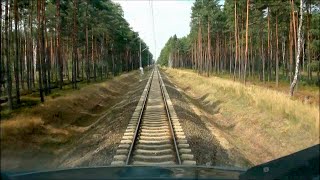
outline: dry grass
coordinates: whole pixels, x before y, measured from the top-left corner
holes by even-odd
[[[216,77],[206,77],[200,76],[189,70],[164,69],[168,76],[190,96],[196,101],[200,103],[205,112],[211,116],[212,121],[211,123],[220,129],[231,143],[238,149],[254,164],[258,164],[305,148],[319,143],[319,106],[307,104],[297,100],[293,100],[286,94],[258,86],[252,85],[244,85],[240,83]]]
[[[127,87],[134,81],[138,81],[139,76],[137,72],[131,72],[114,78],[101,83],[93,84],[83,87],[79,90],[68,90],[55,92],[51,98],[47,96],[45,103],[23,108],[18,111],[13,113],[8,119],[0,121],[2,149],[13,148],[18,145],[29,143],[37,146],[48,145],[46,146],[58,145],[62,143],[66,143],[75,135],[83,132],[105,111],[114,105],[116,100],[123,92],[127,91]],[[28,99],[32,99],[34,97],[27,97]]]
[[[18,116],[13,119],[9,120],[1,121],[0,128],[1,126],[1,141],[6,140],[6,139],[15,137],[19,136],[21,137],[30,134],[43,125],[44,123],[40,118],[36,117],[28,117]]]
[[[311,85],[306,84],[306,82],[300,80],[297,85],[294,93],[294,97],[292,97],[292,99],[296,99],[308,104],[320,105],[319,104],[319,87],[313,84]],[[267,81],[263,82],[258,78],[248,77],[247,80],[247,84],[250,85],[254,85],[262,87],[268,89],[277,91],[286,94],[290,93],[289,92],[290,82],[289,84],[288,80],[280,79],[278,86],[277,86],[275,81]],[[228,74],[219,74],[218,77],[220,77],[224,79],[233,80],[233,77]]]
[[[50,96],[46,96],[45,103],[30,103],[7,116],[7,120],[0,120],[1,136],[1,168],[5,170],[23,171],[51,169],[73,166],[71,165],[84,166],[101,165],[112,160],[113,154],[113,150],[116,146],[117,141],[122,135],[119,129],[124,131],[131,114],[126,111],[134,111],[135,105],[139,98],[150,73],[147,71],[143,77],[143,81],[139,83],[139,71],[134,71],[109,79],[104,82],[85,85],[81,83],[79,91],[68,88],[61,90],[54,90]],[[25,102],[30,102],[40,98],[29,94]],[[108,147],[103,146],[108,142]]]

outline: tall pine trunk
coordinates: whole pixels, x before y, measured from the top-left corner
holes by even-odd
[[[43,88],[42,75],[42,71],[41,50],[42,42],[41,38],[42,24],[41,10],[42,10],[41,6],[42,4],[42,0],[38,0],[37,3],[37,14],[38,28],[37,45],[37,61],[38,79],[39,80],[38,83],[39,83],[38,86],[39,86],[40,98],[41,102],[44,102]]]
[[[14,68],[14,72],[16,88],[16,101],[19,106],[20,102],[20,95],[19,78],[19,45],[18,28],[18,7],[17,0],[14,0],[14,18],[15,30],[14,34],[15,42],[15,57]]]
[[[276,85],[278,88],[279,84],[279,58],[278,60],[279,56],[278,51],[279,51],[278,48],[279,48],[278,43],[278,15],[276,15]]]
[[[293,61],[293,49],[292,51],[293,45],[293,35],[294,37],[292,27],[293,27],[291,18],[290,20],[289,35],[289,60],[290,58],[289,63],[289,71],[290,83],[292,83],[292,77]]]
[[[30,86],[31,88],[35,88],[35,77],[34,60],[34,50],[33,33],[33,24],[32,22],[33,18],[32,14],[33,16],[33,1],[31,1],[31,9],[29,22],[30,30],[30,72],[31,70],[30,77]]]
[[[3,56],[2,42],[3,44],[2,33],[2,1],[0,1],[0,20],[1,18],[0,25],[0,40],[1,38],[0,45],[0,97],[2,94],[2,86],[4,82],[3,81],[4,70],[3,61],[2,54]]]
[[[75,0],[73,2],[74,7],[73,18],[73,36],[72,40],[73,44],[72,67],[72,76],[73,88],[76,89],[77,87],[77,69],[78,63],[77,65],[78,60],[78,56],[77,47],[78,49],[77,40],[78,29],[77,25],[78,23],[77,16],[78,6],[78,2],[79,1]]]
[[[0,23],[0,41],[1,39],[0,44],[0,98],[2,95],[2,87],[4,83],[3,81],[4,69],[2,55],[3,52],[2,47],[3,40],[2,39],[2,1],[0,1],[0,20],[1,18]],[[1,102],[0,104],[0,120],[1,118],[1,113],[2,109]]]
[[[249,24],[248,26],[249,22],[249,0],[247,0],[247,7],[246,22],[246,40],[245,55],[244,75],[243,76],[244,80],[244,84],[246,84],[246,71],[248,59],[248,38]]]
[[[238,42],[237,27],[237,3],[236,5],[237,1],[235,0],[234,12],[235,22],[235,58],[234,67],[233,80],[235,81],[236,76],[236,72],[238,59]]]
[[[271,74],[270,66],[272,57],[271,53],[271,49],[270,34],[270,8],[268,5],[268,12],[267,10],[268,16],[267,14],[268,32],[268,39],[267,54],[267,69],[268,81],[269,83]]]
[[[86,36],[86,42],[85,47],[86,55],[85,53],[86,61],[86,73],[87,83],[91,82],[90,81],[90,67],[89,52],[89,41],[88,26],[89,23],[88,18],[88,8],[89,0],[87,0],[86,5],[86,28],[85,26],[86,30],[85,28]]]
[[[57,48],[56,46],[57,56],[58,67],[59,77],[59,86],[61,90],[63,86],[63,62],[61,53],[61,49],[60,44],[61,44],[60,39],[61,26],[60,9],[60,0],[56,0],[56,42]]]
[[[8,99],[8,106],[11,111],[13,109],[12,94],[12,85],[11,70],[10,53],[9,49],[10,47],[9,27],[9,2],[10,1],[6,0],[5,15],[5,49],[6,67],[6,84],[7,82],[6,88]]]
[[[300,57],[301,53],[303,46],[302,48],[303,34],[302,28],[303,20],[303,7],[304,3],[303,0],[300,0],[300,19],[298,33],[298,38],[296,59],[295,74],[292,82],[290,88],[290,96],[293,96],[294,90],[298,81],[299,69]]]
[[[307,23],[306,27],[307,39],[307,57],[308,63],[307,68],[308,80],[311,80],[312,79],[311,64],[311,48],[310,50],[311,42],[311,36],[310,32],[311,20],[311,13],[310,15],[311,8],[310,1],[307,1],[308,5],[307,3]]]
[[[41,17],[42,15],[41,22],[42,25],[41,30],[41,59],[42,77],[44,87],[44,91],[45,95],[47,95],[49,94],[48,89],[48,79],[47,75],[48,67],[46,47],[47,39],[45,36],[47,30],[46,29],[46,24],[45,7],[45,0],[42,0],[41,11]]]

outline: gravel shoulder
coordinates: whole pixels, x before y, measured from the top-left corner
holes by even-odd
[[[161,74],[167,90],[174,107],[186,136],[189,144],[194,155],[197,165],[215,166],[230,167],[237,167],[246,168],[251,166],[251,163],[242,156],[236,148],[231,146],[225,138],[219,134],[219,130],[214,128],[209,122],[210,115],[203,111],[204,106],[196,99],[194,99],[186,94],[186,93],[172,82],[166,75],[162,70]]]

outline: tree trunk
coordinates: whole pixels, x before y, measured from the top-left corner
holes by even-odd
[[[6,87],[8,99],[8,106],[11,111],[13,109],[12,94],[12,86],[11,69],[10,54],[9,50],[10,46],[9,27],[9,2],[10,1],[6,0],[5,17],[5,49],[6,67],[6,80],[7,84]]]
[[[14,3],[14,15],[15,33],[15,54],[14,71],[15,78],[16,90],[16,101],[19,106],[20,102],[20,95],[19,78],[19,45],[18,28],[18,7],[17,0],[15,0]]]
[[[24,82],[25,74],[24,76],[25,68],[25,45],[24,47],[25,42],[25,38],[21,35],[19,39],[20,47],[20,54],[19,58],[20,72],[21,86],[22,90],[25,90],[24,84],[25,80]],[[24,29],[23,31],[22,29],[20,34],[23,34]]]
[[[60,39],[61,26],[60,9],[60,0],[56,0],[56,34],[56,40],[57,48],[56,46],[57,56],[58,67],[59,77],[59,86],[61,90],[63,86],[63,62],[61,53],[61,49],[60,45],[61,45]]]
[[[30,81],[31,87],[35,88],[35,75],[34,58],[34,44],[32,36],[33,34],[33,25],[32,27],[33,23],[32,22],[33,18],[32,13],[33,15],[33,1],[31,1],[31,10],[29,23],[30,29],[30,54],[31,62],[30,60],[31,74]]]
[[[300,0],[300,19],[298,33],[298,44],[296,58],[296,62],[295,73],[293,81],[291,84],[290,89],[290,96],[293,96],[294,90],[296,85],[298,81],[299,69],[300,55],[303,47],[300,45],[302,45],[303,37],[302,27],[303,21],[303,7],[304,3],[303,0]]]
[[[237,39],[238,41],[237,28],[237,3],[236,5],[237,1],[235,0],[234,14],[235,20],[235,56],[234,71],[233,79],[235,82],[236,72],[237,67],[238,55],[238,43]]]
[[[52,53],[51,55],[52,47],[51,49],[52,45],[52,36],[49,43],[49,41],[48,34],[46,30],[46,36],[45,34],[46,40],[46,61],[47,77],[47,93],[50,94],[51,92],[51,86],[50,88],[51,84],[51,63]],[[49,48],[49,44],[50,42],[50,46]]]
[[[262,46],[261,44],[261,49],[262,63],[262,78],[263,76],[262,80],[263,78],[263,83],[265,83],[265,53],[263,39],[261,41]]]
[[[279,57],[278,52],[278,47],[279,49],[278,44],[278,15],[276,15],[276,85],[278,88],[279,84],[279,62],[278,55]]]
[[[230,33],[229,42],[230,46],[229,61],[229,72],[231,78],[232,70],[232,59],[233,49],[233,45],[231,37],[231,31]]]
[[[78,49],[77,41],[78,43],[77,38],[78,31],[77,22],[78,24],[77,16],[78,6],[78,2],[79,1],[75,0],[73,2],[74,7],[73,18],[73,41],[72,39],[73,44],[73,48],[72,63],[72,75],[73,89],[76,89],[77,87],[77,69],[78,63],[77,65],[78,60],[78,56],[77,47]]]
[[[241,74],[244,68],[243,67],[243,63],[244,63],[243,59],[244,59],[243,57],[244,55],[242,51],[244,49],[243,47],[243,43],[242,43],[244,38],[243,37],[243,33],[240,32],[244,29],[244,25],[243,21],[244,22],[242,14],[240,12],[240,17],[241,27],[239,27],[239,31],[240,33],[238,33],[238,41],[240,42],[239,44],[239,48],[238,53],[239,53],[238,74],[239,72],[238,77],[240,82],[241,80]],[[241,33],[241,38],[240,40],[240,35]]]
[[[0,40],[1,38],[0,45],[0,98],[2,95],[2,87],[4,83],[4,77],[3,79],[4,73],[4,66],[2,56],[3,51],[2,46],[2,41],[3,43],[2,36],[2,1],[0,1],[0,20],[1,18],[0,23]],[[1,118],[1,104],[0,106],[0,120]]]
[[[207,60],[208,62],[211,61],[211,45],[210,30],[210,26],[209,17],[208,19],[208,28],[207,26],[208,30],[207,28],[208,40],[207,38],[208,44],[207,43],[208,48],[208,56]],[[209,67],[209,63],[207,63],[207,76],[209,76],[209,69],[208,69]]]
[[[111,54],[112,58],[111,56],[112,60],[112,68],[113,78],[115,75],[115,66],[114,55],[113,44],[110,46],[112,46],[111,49]]]
[[[312,79],[311,66],[310,68],[311,62],[311,48],[310,50],[311,42],[311,36],[310,31],[311,21],[310,23],[311,19],[311,13],[310,15],[311,8],[310,1],[306,1],[308,2],[307,7],[307,23],[306,27],[307,35],[307,59],[308,63],[307,68],[308,80],[311,80]]]
[[[268,16],[267,14],[268,32],[268,39],[267,54],[267,67],[268,83],[270,80],[270,64],[272,58],[271,55],[270,51],[271,53],[270,47],[271,49],[270,34],[270,9],[269,11],[270,7],[268,7],[268,12],[267,10]]]
[[[246,68],[248,60],[248,38],[249,24],[248,26],[249,22],[249,0],[247,0],[247,7],[246,22],[246,40],[245,55],[244,75],[243,76],[244,80],[244,84],[246,84]]]
[[[283,75],[286,76],[288,75],[287,72],[288,67],[287,66],[285,60],[286,49],[285,48],[285,39],[286,38],[282,37],[282,62],[284,67],[283,70]]]
[[[49,93],[48,76],[47,78],[48,66],[47,47],[46,26],[45,6],[45,0],[42,1],[42,7],[41,5],[42,10],[41,11],[42,15],[41,23],[42,21],[41,39],[42,42],[40,43],[42,44],[41,49],[41,53],[42,53],[41,57],[42,71],[44,89],[45,95],[48,95]]]
[[[94,77],[94,81],[96,81],[96,63],[94,55],[94,48],[95,40],[92,32],[92,55],[93,69]]]
[[[86,57],[85,55],[87,64],[86,67],[87,68],[86,71],[87,83],[91,82],[90,81],[90,68],[89,53],[89,41],[88,26],[88,8],[89,0],[87,0],[86,5],[86,48],[85,46],[86,52]]]
[[[297,37],[296,28],[297,24],[296,26],[296,21],[294,9],[294,0],[291,0],[291,4],[292,16],[292,23],[293,27],[292,25],[293,32],[294,48],[295,56],[297,56]]]
[[[42,84],[43,86],[42,77],[42,69],[41,54],[41,49],[40,49],[42,45],[41,42],[41,34],[42,28],[41,13],[42,7],[41,9],[42,1],[40,0],[38,1],[37,2],[37,13],[38,29],[37,46],[37,64],[39,84],[39,89],[41,102],[44,102],[43,89]]]
[[[2,87],[4,83],[4,77],[3,79],[4,73],[4,66],[2,56],[3,51],[2,48],[2,41],[3,43],[2,36],[2,1],[0,1],[0,20],[1,18],[0,23],[0,40],[1,38],[0,45],[0,98],[2,95]],[[1,113],[2,109],[1,102],[0,104],[0,120],[1,118]]]
[[[289,71],[290,83],[292,83],[292,76],[293,60],[293,49],[292,51],[293,45],[293,35],[294,37],[292,27],[293,27],[292,22],[292,20],[290,20],[289,36],[289,57],[290,55],[289,60],[290,58],[289,67]]]

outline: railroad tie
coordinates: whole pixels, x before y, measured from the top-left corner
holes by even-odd
[[[156,67],[152,73],[142,94],[125,132],[119,145],[111,165],[173,165],[177,164],[190,165],[196,165],[194,158],[182,128],[164,84],[159,72]]]

